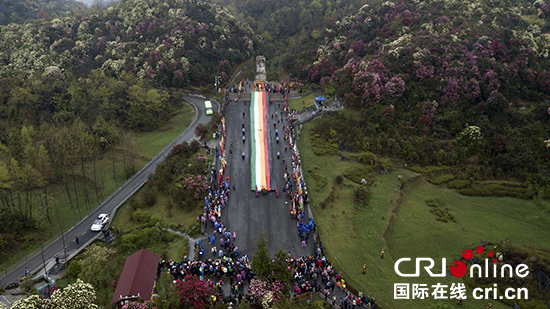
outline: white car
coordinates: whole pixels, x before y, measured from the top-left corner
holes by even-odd
[[[108,222],[109,218],[108,214],[104,214],[105,213],[98,215],[98,216],[91,227],[91,230],[94,231],[99,231],[103,229],[104,225]]]

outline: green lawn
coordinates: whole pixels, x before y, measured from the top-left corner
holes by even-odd
[[[316,95],[313,93],[311,93],[307,95],[299,98],[289,100],[288,103],[290,110],[294,109],[298,111],[298,112],[304,109],[304,103],[306,108],[314,104]]]
[[[171,119],[162,127],[154,131],[135,134],[137,144],[142,154],[149,159],[153,158],[183,132],[190,125],[194,118],[194,108],[188,104],[182,104],[181,108],[174,112]]]
[[[184,209],[178,205],[173,205],[168,196],[159,195],[156,202],[153,206],[141,209],[152,214],[158,214],[164,221],[168,225],[181,225],[185,229],[195,224],[196,222],[196,216],[202,214],[201,209],[198,208],[194,209]],[[129,202],[120,207],[112,221],[112,226],[122,229],[127,230],[140,227],[141,224],[132,220],[133,210]],[[135,196],[139,197],[140,191],[145,189],[142,188]],[[200,230],[200,225],[195,228]]]
[[[302,127],[299,146],[303,167],[314,214],[327,255],[351,286],[375,298],[383,308],[456,308],[456,302],[452,300],[414,300],[402,301],[393,299],[393,283],[453,284],[463,281],[454,277],[434,278],[423,276],[416,278],[401,278],[395,274],[394,265],[397,259],[405,257],[430,257],[439,262],[445,256],[448,265],[460,256],[463,249],[476,247],[481,241],[500,241],[508,240],[513,243],[525,245],[536,244],[537,248],[550,249],[550,202],[498,197],[472,197],[459,195],[456,191],[428,183],[420,175],[408,170],[398,168],[385,174],[376,174],[374,184],[369,188],[370,196],[366,205],[362,206],[354,202],[353,191],[358,185],[345,178],[341,185],[334,185],[334,179],[346,169],[361,166],[354,161],[342,161],[336,156],[315,156],[311,149],[310,134],[311,122]],[[445,223],[437,220],[425,202],[430,198],[435,199],[449,208],[450,212],[456,216],[456,222]],[[468,287],[468,298],[462,308],[485,308],[487,301],[471,299],[471,291]],[[324,188],[317,189],[315,179],[306,171],[314,170],[328,181]],[[317,205],[332,192],[334,199],[323,208]],[[492,301],[495,308],[509,308],[501,303]],[[367,263],[367,275],[361,275],[362,266]],[[386,253],[385,258],[381,260],[379,253],[383,247]],[[403,271],[412,269],[403,264]],[[442,269],[437,263],[435,269]],[[402,182],[407,182],[402,189]],[[353,155],[344,153],[345,157]],[[397,175],[402,175],[401,181]]]

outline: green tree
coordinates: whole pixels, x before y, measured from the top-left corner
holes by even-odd
[[[252,267],[258,276],[263,279],[270,273],[270,259],[268,251],[267,242],[264,236],[264,232],[262,230],[255,242],[257,249],[254,253],[252,259]]]
[[[280,248],[275,254],[273,262],[271,266],[273,272],[273,276],[279,280],[284,283],[289,283],[292,278],[292,273],[288,266],[289,266],[287,260],[289,256],[288,252]],[[286,284],[283,290],[283,294],[287,294],[289,291],[289,286],[290,285]]]
[[[95,244],[87,248],[80,263],[81,269],[79,276],[79,278],[93,285],[97,291],[97,299],[99,304],[109,303],[110,298],[112,297],[111,284],[114,280],[117,280],[121,270],[116,267],[123,263],[118,261],[115,254],[117,250],[110,247],[105,247]]]
[[[172,275],[168,272],[163,272],[160,276],[159,280],[157,281],[156,290],[159,295],[155,303],[158,309],[167,309],[176,308],[180,305],[181,301],[179,295],[176,293],[174,293],[175,287],[173,284],[173,279]]]
[[[11,190],[13,185],[13,181],[11,177],[10,176],[10,172],[8,168],[4,162],[0,160],[0,195],[4,197],[3,199],[2,197],[2,205],[7,208],[10,205],[6,202],[7,200],[7,195],[10,191]]]

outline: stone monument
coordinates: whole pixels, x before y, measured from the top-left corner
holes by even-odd
[[[261,55],[256,57],[256,73],[255,80],[265,82],[266,80],[266,71],[265,64],[266,66],[266,61],[264,56]]]

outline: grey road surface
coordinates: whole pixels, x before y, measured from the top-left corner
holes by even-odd
[[[46,263],[52,258],[59,257],[63,262],[65,255],[64,245],[68,254],[76,251],[94,241],[101,232],[93,232],[89,229],[96,217],[101,213],[110,213],[129,199],[144,183],[150,174],[154,173],[156,166],[166,158],[170,150],[174,145],[191,140],[194,136],[194,129],[200,123],[205,124],[209,122],[212,117],[205,114],[204,105],[204,100],[196,97],[188,96],[184,96],[184,100],[192,104],[196,109],[197,113],[194,121],[182,134],[123,185],[123,186],[88,215],[79,222],[72,228],[64,234],[64,237],[58,237],[48,244],[44,246],[43,253],[39,250],[13,268],[8,272],[3,272],[0,278],[0,287],[17,281],[25,275],[26,267],[31,272],[35,272],[43,266],[43,256]],[[213,102],[213,106],[214,110],[219,109],[218,103]],[[75,239],[78,237],[78,245]]]
[[[250,258],[256,249],[255,242],[260,232],[263,230],[271,255],[280,248],[287,251],[293,256],[299,256],[314,255],[313,236],[306,247],[302,247],[295,220],[290,218],[288,204],[290,200],[282,191],[285,167],[282,162],[284,158],[288,169],[292,170],[290,150],[285,152],[283,122],[276,124],[280,142],[276,143],[275,129],[273,125],[278,120],[270,116],[277,111],[279,116],[283,105],[283,97],[279,94],[272,94],[269,100],[273,100],[273,104],[268,105],[268,133],[270,152],[270,167],[272,188],[279,187],[279,199],[274,192],[270,192],[266,195],[255,196],[255,192],[251,190],[251,178],[250,157],[251,153],[250,132],[251,125],[249,112],[250,104],[250,93],[241,95],[241,100],[231,103],[227,110],[226,119],[226,133],[227,137],[226,148],[227,167],[225,176],[230,176],[230,186],[236,186],[229,198],[227,206],[223,209],[221,219],[229,231],[237,232],[236,245],[239,249],[241,255],[248,254]],[[211,245],[204,244],[207,257],[211,257],[210,253]],[[243,121],[245,125],[245,143],[242,142],[242,125]],[[213,228],[209,222],[206,233],[212,234]],[[277,159],[277,151],[281,152],[281,158]],[[245,159],[241,158],[243,150],[245,154]],[[234,144],[230,155],[231,144]],[[218,239],[216,246],[220,248]],[[248,102],[244,106],[244,100]]]

